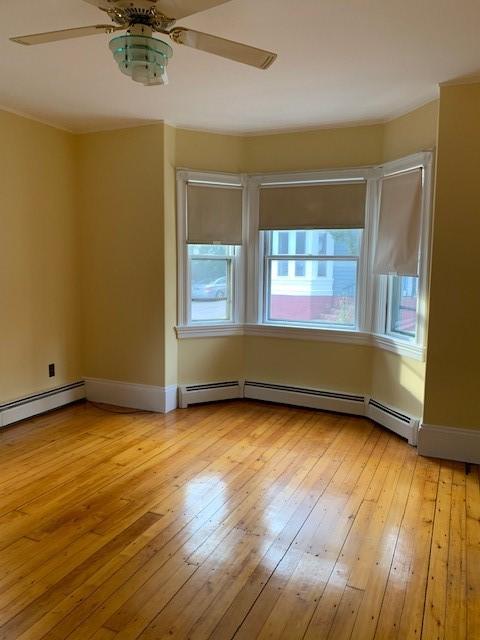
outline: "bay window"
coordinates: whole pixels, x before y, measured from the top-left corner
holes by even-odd
[[[377,167],[296,174],[258,175],[247,176],[178,171],[178,191],[179,319],[177,331],[180,338],[249,333],[263,335],[371,344],[414,357],[423,358],[427,309],[429,214],[431,191],[431,153],[423,153]]]

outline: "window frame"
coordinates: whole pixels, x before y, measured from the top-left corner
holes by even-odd
[[[428,316],[429,272],[431,229],[431,217],[433,194],[433,152],[425,151],[404,158],[383,164],[379,169],[379,175],[376,192],[377,204],[375,211],[375,216],[371,231],[372,237],[372,258],[375,250],[374,242],[379,221],[379,206],[381,178],[398,173],[410,171],[417,168],[422,168],[422,190],[421,223],[418,282],[417,296],[416,333],[414,337],[390,331],[392,312],[392,275],[374,275],[372,288],[375,300],[374,309],[374,317],[372,327],[372,337],[375,344],[382,347],[390,344],[406,355],[410,355],[422,360],[425,358],[427,322]]]
[[[189,331],[194,335],[197,329],[207,328],[214,329],[218,326],[220,333],[223,327],[226,332],[239,326],[244,322],[245,276],[245,242],[248,224],[248,214],[245,195],[246,177],[242,174],[234,174],[193,171],[180,168],[177,172],[177,298],[177,333],[180,338],[182,333],[188,335]],[[190,259],[187,240],[187,187],[189,182],[223,186],[241,187],[243,191],[242,213],[243,237],[242,245],[235,246],[232,256],[219,256],[222,260],[226,258],[231,260],[231,282],[232,286],[231,301],[231,318],[224,320],[200,321],[191,319],[191,274]]]
[[[373,216],[375,203],[373,198],[379,173],[374,167],[360,167],[362,168],[274,174],[255,174],[249,176],[248,194],[250,215],[247,296],[247,321],[249,326],[256,325],[289,329],[301,328],[315,332],[333,332],[360,333],[368,330],[368,308],[371,297],[369,293],[370,283],[368,264],[368,255],[370,243],[370,235],[367,231]],[[261,186],[284,186],[290,184],[315,184],[354,181],[366,181],[365,227],[363,233],[357,273],[357,312],[356,325],[352,328],[345,328],[337,326],[329,326],[265,322],[264,310],[266,302],[265,295],[265,232],[258,231],[259,208],[259,195]]]

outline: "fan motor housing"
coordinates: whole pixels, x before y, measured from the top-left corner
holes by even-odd
[[[165,32],[172,28],[176,21],[160,12],[156,7],[157,0],[136,0],[133,2],[130,0],[105,0],[101,8],[108,13],[113,22],[121,26],[126,27],[136,24],[141,24],[152,27],[155,31]]]

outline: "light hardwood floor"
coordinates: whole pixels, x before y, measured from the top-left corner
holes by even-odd
[[[279,638],[314,640],[329,639],[480,639],[480,508],[479,469],[473,465],[468,475],[464,465],[422,458],[403,440],[364,419],[286,407],[241,401],[190,408],[162,416],[150,414],[114,415],[82,403],[0,431],[0,639],[5,640],[64,639],[89,640],[181,638],[227,640]]]

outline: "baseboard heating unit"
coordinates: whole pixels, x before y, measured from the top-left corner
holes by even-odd
[[[180,408],[185,408],[192,404],[240,398],[244,398],[244,381],[228,381],[224,382],[219,382],[203,384],[188,385],[179,387],[179,404]]]
[[[407,415],[393,408],[379,402],[366,396],[365,401],[365,416],[371,419],[408,440],[408,443],[416,447],[420,420]]]
[[[244,387],[244,397],[254,399],[306,407],[337,412],[342,412],[355,415],[364,415],[364,403],[365,399],[363,395],[355,395],[331,391],[258,382],[246,381]]]
[[[85,385],[83,381],[79,381],[66,385],[20,398],[0,405],[0,428],[19,421],[85,398]]]

